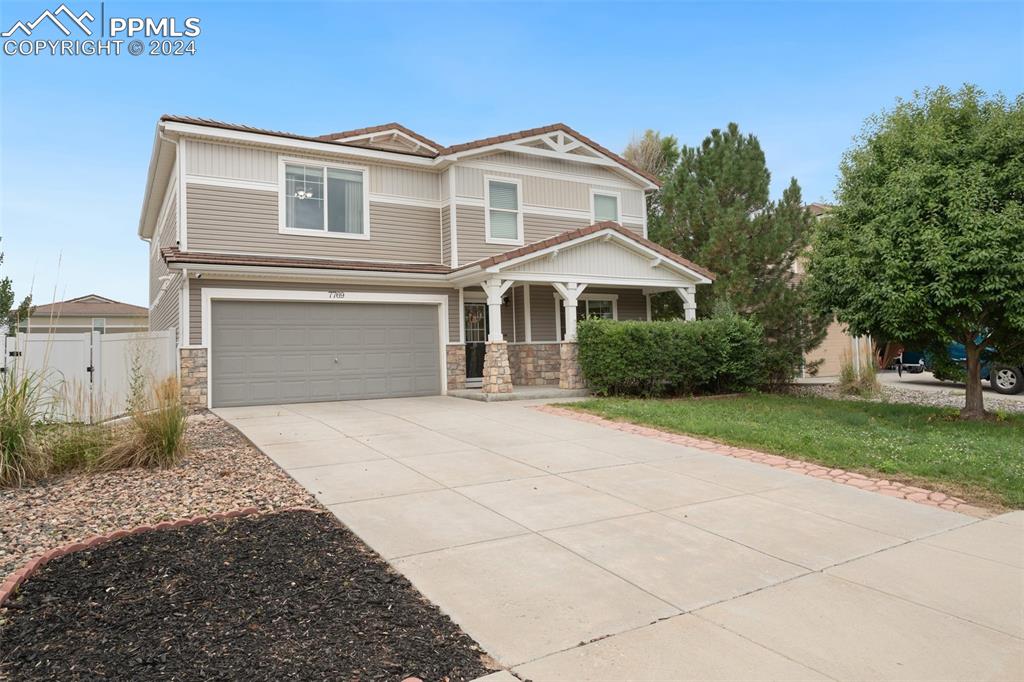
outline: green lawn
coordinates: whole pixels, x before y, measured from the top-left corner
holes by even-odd
[[[976,423],[957,421],[955,411],[912,405],[832,400],[821,398],[755,394],[747,396],[711,399],[648,400],[611,398],[595,399],[564,405],[615,419],[708,438],[727,443],[864,473],[879,473],[890,479],[926,485],[980,503],[1024,509],[1024,415],[1014,415],[995,421]]]

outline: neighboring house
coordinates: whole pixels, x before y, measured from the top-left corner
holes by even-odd
[[[94,294],[33,307],[28,319],[21,321],[19,327],[21,331],[28,331],[32,333],[77,333],[95,331],[102,333],[114,333],[143,332],[149,330],[149,312],[147,308],[117,301]]]
[[[193,406],[226,406],[440,394],[473,385],[491,393],[511,391],[513,385],[581,386],[574,344],[577,319],[588,316],[647,321],[651,293],[675,290],[684,300],[688,318],[694,317],[696,285],[711,283],[713,274],[646,239],[645,194],[657,190],[657,180],[562,123],[446,147],[396,123],[313,137],[192,118],[164,115],[157,125],[138,235],[150,243],[150,327],[179,330],[183,394]]]
[[[834,320],[829,326],[825,336],[820,345],[805,355],[805,366],[813,367],[814,376],[823,377],[839,376],[844,361],[851,361],[857,368],[862,359],[871,354],[870,341],[865,337],[856,337],[848,333],[845,326]],[[811,203],[806,207],[819,221],[832,207],[820,203]],[[793,270],[799,275],[804,275],[805,265],[800,259],[794,262]],[[803,373],[804,377],[812,375],[805,369]]]

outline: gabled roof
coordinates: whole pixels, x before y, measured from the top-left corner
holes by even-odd
[[[561,233],[552,237],[473,262],[459,267],[456,271],[474,267],[487,268],[562,244],[580,239],[605,230],[610,230],[657,253],[665,259],[713,280],[717,277],[713,272],[663,247],[612,221],[604,221],[585,227]]]
[[[421,150],[415,149],[403,152],[390,147],[382,149],[388,151],[399,151],[399,153],[409,153],[434,159],[443,146],[398,123],[389,123],[380,125],[318,136],[321,140],[341,143],[358,144],[357,140],[369,138],[362,146],[376,148],[373,142],[373,137],[378,134],[397,133],[413,139],[426,149]]]
[[[33,307],[32,316],[42,315],[97,316],[111,317],[124,316],[139,316],[148,315],[148,308],[121,302],[95,294],[83,296]]]
[[[341,145],[374,148],[369,144],[352,139],[395,130],[434,150],[397,150],[390,147],[380,150],[428,158],[438,158],[516,141],[553,132],[564,132],[601,154],[654,184],[660,186],[659,179],[563,123],[558,123],[456,144],[446,147],[398,123],[391,123],[317,136],[311,136],[219,121],[214,119],[165,114],[159,120],[260,134],[313,142],[327,142]]]
[[[448,275],[462,272],[471,268],[487,268],[548,249],[552,247],[582,239],[603,231],[610,231],[651,251],[668,261],[713,281],[716,277],[714,273],[614,222],[606,221],[566,232],[455,268],[437,264],[394,263],[272,256],[261,256],[206,253],[190,251],[182,252],[176,247],[163,247],[160,254],[168,265],[175,264],[302,268],[311,269]]]

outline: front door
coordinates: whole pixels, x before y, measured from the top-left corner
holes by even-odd
[[[483,370],[487,329],[487,308],[486,303],[464,302],[464,320],[467,386],[473,387],[482,385]]]

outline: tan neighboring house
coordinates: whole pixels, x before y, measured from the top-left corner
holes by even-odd
[[[117,301],[94,294],[88,295],[34,307],[30,316],[19,325],[21,330],[33,333],[77,333],[95,331],[106,333],[142,332],[149,330],[149,312],[147,308]]]
[[[865,337],[856,337],[848,333],[845,326],[834,320],[828,327],[825,337],[820,345],[805,355],[805,365],[810,366],[819,361],[813,376],[824,377],[839,376],[844,359],[857,364],[867,355],[871,355],[870,341]],[[818,220],[831,209],[827,204],[813,203],[806,207]],[[805,271],[805,264],[799,260],[794,263],[794,271],[801,276]],[[810,372],[805,369],[802,376],[811,376]]]
[[[193,118],[166,115],[158,122],[138,232],[150,245],[150,328],[178,330],[183,393],[193,406],[235,406],[345,399],[432,395],[478,385],[486,393],[508,392],[516,385],[581,386],[575,343],[576,320],[588,316],[647,321],[652,293],[674,291],[684,300],[688,317],[694,317],[696,286],[712,282],[713,274],[646,239],[645,195],[659,188],[656,180],[562,123],[446,147],[396,123],[319,136],[305,136]]]

